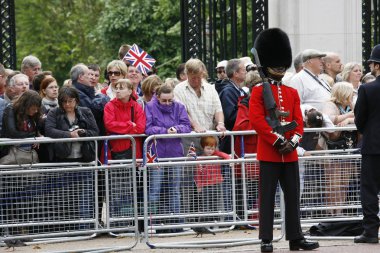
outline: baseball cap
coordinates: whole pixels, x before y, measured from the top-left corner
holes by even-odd
[[[254,65],[250,57],[241,57],[240,59],[244,64],[245,67],[252,65]]]

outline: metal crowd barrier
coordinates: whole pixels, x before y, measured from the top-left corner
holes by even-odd
[[[143,167],[144,175],[144,221],[145,241],[150,248],[202,248],[236,246],[260,243],[260,239],[249,236],[245,238],[210,240],[183,241],[174,243],[164,242],[161,238],[168,235],[175,236],[194,234],[217,233],[236,228],[236,226],[258,224],[257,193],[257,180],[251,180],[247,187],[243,187],[243,194],[237,194],[236,189],[235,167],[250,163],[257,163],[256,158],[246,158],[220,160],[218,157],[206,157],[199,156],[195,159],[189,156],[176,158],[162,158],[158,157],[158,162],[148,162],[145,156]],[[233,158],[234,136],[253,134],[254,130],[253,131],[219,133],[215,132],[183,134],[167,134],[150,136],[145,140],[143,155],[148,152],[151,141],[155,142],[161,139],[174,138],[193,138],[205,136],[211,136],[227,138],[231,137],[232,154]],[[210,169],[214,165],[223,178],[222,182],[214,183],[201,187],[199,180],[200,173],[204,170]],[[248,216],[247,210],[243,210],[243,206],[249,206],[254,215]],[[254,195],[247,198],[248,191]],[[245,213],[238,215],[238,209]],[[282,235],[274,239],[280,240]],[[187,155],[187,149],[183,153]]]
[[[125,173],[118,174],[116,179],[108,176],[118,171],[135,171],[136,164],[134,159],[128,164],[121,163],[115,164],[99,164],[98,159],[97,143],[105,140],[120,139],[130,139],[135,159],[135,139],[131,136],[124,136],[90,137],[59,139],[41,138],[29,140],[4,140],[0,142],[0,146],[26,144],[34,144],[47,145],[59,142],[76,142],[91,141],[95,142],[95,161],[87,163],[70,162],[64,163],[48,163],[5,165],[0,165],[0,242],[5,243],[19,240],[28,245],[40,243],[58,242],[80,240],[92,238],[102,233],[114,233],[124,231],[132,231],[136,236],[120,249],[124,250],[133,248],[137,243],[137,214],[136,187],[135,177]],[[121,199],[130,198],[129,202],[131,211],[121,213],[115,210],[121,210],[124,204]],[[111,187],[122,181],[128,181],[130,186],[120,187]],[[99,184],[105,185],[105,192],[99,188]],[[110,245],[113,251],[117,251],[114,246]],[[119,217],[115,219],[115,212]],[[103,201],[108,204],[103,205]]]
[[[258,169],[256,154],[245,154],[241,157],[236,157],[234,151],[234,136],[254,135],[255,131],[241,131],[224,133],[212,132],[202,133],[153,135],[146,138],[143,148],[143,161],[136,160],[135,140],[133,136],[126,135],[120,136],[92,137],[75,139],[15,141],[0,142],[0,146],[24,143],[46,143],[73,141],[100,141],[126,138],[133,142],[133,160],[111,160],[104,164],[94,163],[82,164],[37,164],[21,166],[0,166],[1,229],[2,233],[0,241],[13,238],[38,239],[76,235],[86,235],[91,238],[100,233],[109,233],[115,236],[126,234],[136,239],[124,248],[111,248],[115,251],[134,247],[141,235],[149,248],[199,248],[236,246],[259,243],[260,239],[241,235],[237,238],[223,238],[223,231],[227,231],[239,226],[258,226],[258,175],[252,172]],[[323,221],[361,220],[362,216],[359,195],[361,156],[355,148],[351,150],[334,150],[312,151],[310,156],[300,157],[301,197],[301,217],[302,227],[306,228]],[[232,159],[221,160],[217,157],[189,157],[184,149],[185,157],[171,158],[160,158],[155,162],[148,162],[147,155],[151,141],[170,138],[193,138],[212,135],[221,138],[231,138]],[[198,186],[194,175],[211,165],[216,165],[223,177],[223,181],[202,188]],[[275,226],[279,229],[280,235],[273,240],[280,240],[284,235],[284,213],[282,193],[280,188],[276,197],[275,216]],[[209,240],[199,239],[172,243],[163,238],[170,236],[194,235],[200,230],[217,234],[218,241],[211,235],[204,236]],[[304,132],[319,132],[338,129],[334,128],[311,128]],[[352,239],[352,237],[310,237],[314,239]],[[143,184],[138,186],[139,174],[143,174]],[[345,127],[338,130],[355,130],[355,127]],[[105,185],[103,192],[99,187],[99,181]],[[77,203],[81,203],[90,208],[84,209]],[[240,166],[241,176],[235,173]]]

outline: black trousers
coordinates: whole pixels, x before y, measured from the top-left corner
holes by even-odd
[[[259,238],[263,240],[273,240],[273,234],[274,211],[275,203],[275,197],[278,181],[284,193],[285,205],[285,213],[286,235],[286,240],[294,240],[303,238],[300,223],[300,207],[299,203],[300,199],[299,186],[300,188],[299,171],[298,162],[289,162],[285,163],[279,162],[268,162],[260,161],[260,171],[259,194]]]
[[[360,193],[363,212],[363,227],[366,235],[370,237],[378,237],[379,223],[379,219],[378,215],[379,211],[379,203],[378,196],[380,189],[380,170],[379,166],[380,162],[380,155],[364,155],[363,153],[362,157],[361,180],[360,184],[361,188]]]

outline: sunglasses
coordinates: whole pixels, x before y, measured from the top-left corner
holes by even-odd
[[[223,70],[218,70],[217,73],[220,74],[225,73],[225,71]]]
[[[116,76],[120,76],[121,74],[121,72],[119,71],[108,71],[107,75],[108,73],[108,76],[112,76],[112,75]]]

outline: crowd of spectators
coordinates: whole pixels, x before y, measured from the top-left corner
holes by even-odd
[[[176,74],[176,78],[168,79],[163,82],[159,76],[153,73],[149,76],[145,76],[135,67],[122,58],[129,49],[128,44],[120,47],[119,58],[107,64],[104,83],[100,81],[102,73],[99,65],[78,63],[70,70],[70,79],[63,84],[59,84],[51,71],[42,71],[42,64],[37,57],[31,55],[24,58],[21,65],[21,71],[6,69],[0,64],[0,125],[2,138],[21,138],[43,136],[54,138],[77,138],[88,136],[132,134],[171,134],[195,132],[218,131],[253,130],[248,118],[248,102],[250,98],[250,89],[262,81],[253,63],[244,59],[233,59],[220,61],[215,68],[218,79],[213,85],[207,81],[208,74],[205,64],[198,59],[191,59],[179,65]],[[337,53],[323,53],[315,49],[307,49],[298,54],[294,61],[295,73],[289,73],[284,79],[284,84],[297,89],[302,106],[308,106],[305,112],[305,127],[315,127],[330,126],[345,126],[354,123],[353,109],[355,105],[358,87],[363,83],[375,79],[370,73],[363,76],[360,63],[350,62],[344,65]],[[152,212],[158,212],[161,184],[164,179],[170,182],[170,213],[178,213],[182,210],[191,210],[195,207],[189,202],[198,192],[203,200],[201,209],[205,211],[215,209],[220,204],[207,199],[207,192],[213,190],[227,197],[225,191],[218,189],[223,183],[232,179],[228,167],[205,166],[196,169],[173,166],[165,173],[161,170],[152,170],[150,174],[152,179],[149,191],[149,199]],[[152,147],[159,158],[184,157],[192,144],[199,155],[219,155],[225,158],[231,154],[231,139],[226,137],[220,140],[208,139],[202,143],[201,138],[189,138],[161,139]],[[45,162],[88,161],[89,153],[95,150],[82,142],[48,144],[49,148],[37,145],[22,145],[18,148],[38,151],[39,160]],[[356,148],[361,139],[357,132],[331,131],[307,139],[312,141],[302,145],[306,148],[298,155],[308,155],[308,151],[319,149],[334,149],[342,139],[347,140],[349,134],[350,143],[343,143],[344,148]],[[344,178],[345,184],[336,184],[337,178],[350,175],[348,166],[332,164],[325,167],[328,192],[345,192],[348,186],[349,178]],[[109,142],[108,159],[132,159],[131,145],[129,140],[114,140]],[[256,153],[257,140],[255,136],[246,136],[243,151],[240,137],[236,137],[235,154],[238,158],[245,153]],[[327,192],[326,200],[329,205],[345,203],[346,194],[330,196]],[[248,179],[257,182],[258,176],[257,166],[247,167]],[[138,158],[142,157],[142,140],[137,138],[136,153]],[[236,188],[241,190],[241,177],[238,165],[236,169]],[[9,150],[2,151],[1,163],[8,154]],[[218,147],[225,153],[215,152]],[[224,209],[229,206],[224,201]],[[105,152],[100,146],[99,152]],[[208,208],[204,203],[211,203]],[[209,173],[201,172],[208,169]]]

